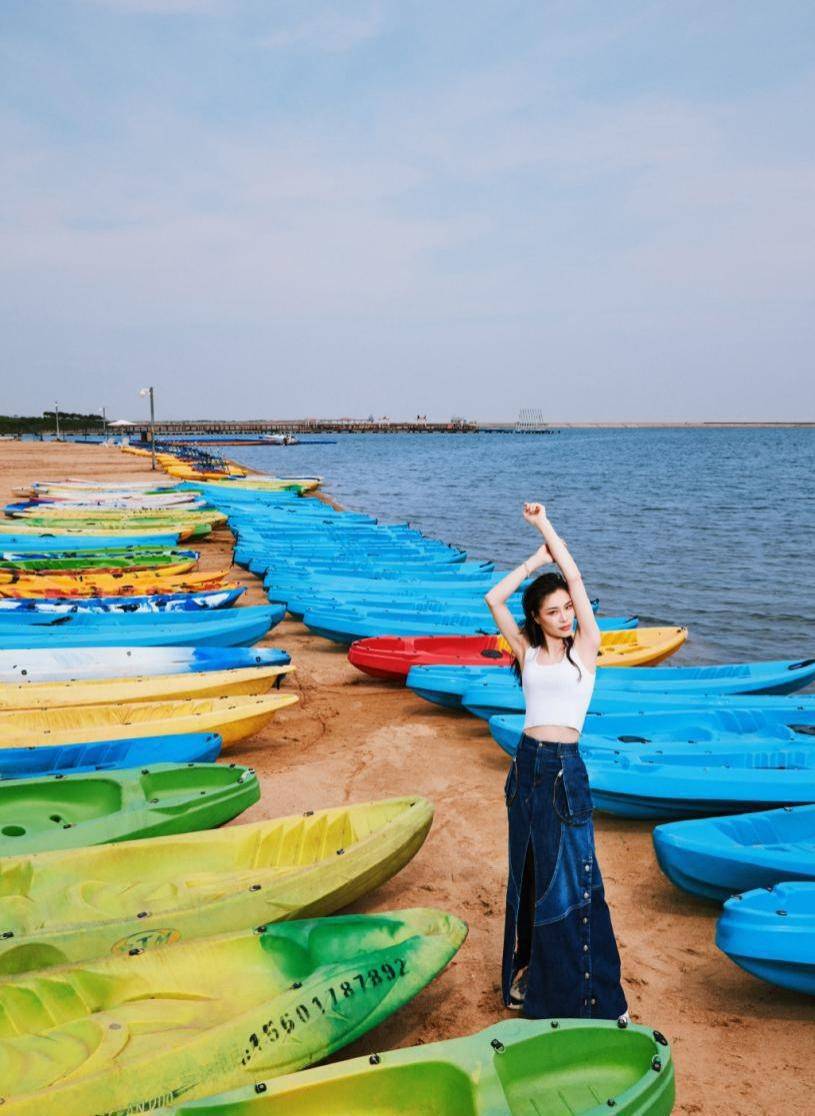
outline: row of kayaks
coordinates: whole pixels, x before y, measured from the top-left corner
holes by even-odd
[[[206,644],[106,643],[104,633],[187,629],[186,616],[125,615],[106,607],[89,623],[79,610],[55,614],[101,642],[0,650],[0,752],[0,771],[4,754],[36,766],[40,777],[0,782],[0,832],[6,855],[0,866],[0,1019],[0,1094],[10,1112],[32,1114],[52,1109],[71,1114],[147,1111],[203,1113],[381,1112],[500,1113],[531,1111],[590,1113],[599,1103],[625,1113],[669,1113],[674,1101],[671,1050],[659,1032],[602,1021],[510,1021],[473,1036],[310,1070],[301,1069],[343,1047],[407,1003],[449,963],[464,940],[467,926],[450,913],[420,909],[341,917],[333,914],[390,878],[419,850],[432,820],[432,804],[419,797],[372,802],[211,830],[255,801],[260,790],[252,769],[213,762],[230,737],[224,707],[290,697],[274,688],[289,670],[286,653],[206,639]],[[207,476],[240,506],[292,504],[301,488],[250,487],[205,462],[163,461],[177,475]],[[95,501],[132,518],[140,505],[133,493]],[[61,629],[38,618],[15,626],[26,635]],[[188,627],[207,634],[211,617],[202,609]],[[198,732],[179,715],[176,707],[197,710]],[[40,733],[34,746],[15,745],[16,733]],[[225,606],[224,616],[258,611]],[[38,505],[58,495],[37,489]],[[67,503],[84,503],[81,494],[67,492]],[[262,612],[282,615],[282,600]]]

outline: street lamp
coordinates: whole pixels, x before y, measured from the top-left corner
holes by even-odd
[[[104,405],[100,410],[100,412],[103,424],[103,440],[106,441],[107,435],[106,408]]]
[[[155,442],[154,419],[154,387],[145,387],[140,389],[139,394],[142,397],[149,396],[150,404],[150,434],[152,471],[156,470]]]
[[[59,441],[60,440],[59,419],[59,404],[55,400],[55,411],[56,433],[56,440]]]

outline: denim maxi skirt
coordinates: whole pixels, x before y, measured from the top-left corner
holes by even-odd
[[[502,976],[503,999],[508,1005],[510,988],[516,974],[527,966],[523,1012],[528,1018],[589,1017],[616,1019],[628,1009],[620,981],[620,960],[595,852],[591,797],[586,769],[576,744],[543,743],[523,734],[505,786],[509,828],[509,866]]]

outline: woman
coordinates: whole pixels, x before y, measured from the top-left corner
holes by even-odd
[[[532,557],[501,580],[485,597],[499,630],[511,647],[527,701],[524,729],[505,787],[509,824],[509,870],[502,979],[504,1002],[531,1017],[592,1017],[628,1020],[625,997],[620,982],[620,961],[595,853],[591,798],[586,770],[577,745],[592,694],[601,635],[579,569],[538,502],[524,506],[524,518],[541,532],[544,542]],[[523,592],[524,626],[520,630],[506,603],[534,571],[553,562],[561,570],[538,576]]]

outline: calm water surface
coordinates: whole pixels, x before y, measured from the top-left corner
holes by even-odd
[[[334,445],[247,447],[230,451],[255,468],[288,475],[319,473],[325,477],[325,491],[347,507],[391,521],[408,521],[426,533],[464,547],[473,557],[493,559],[500,567],[519,563],[539,544],[540,536],[525,524],[520,513],[524,500],[541,500],[580,564],[587,586],[607,614],[637,613],[642,624],[681,624],[690,627],[690,640],[673,662],[690,663],[815,656],[815,432],[806,430],[568,430],[555,435],[346,435]]]

